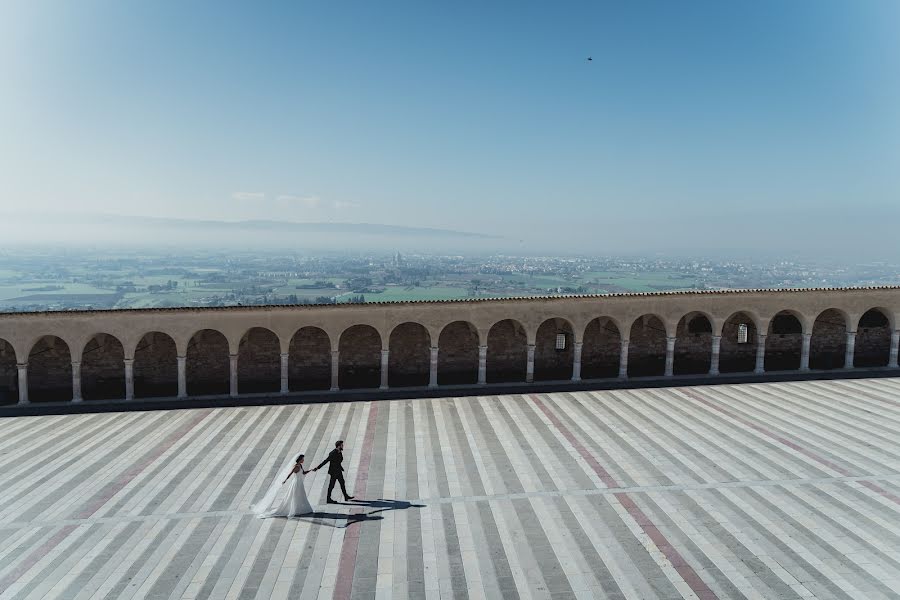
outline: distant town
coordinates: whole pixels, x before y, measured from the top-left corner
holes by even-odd
[[[751,262],[656,257],[468,256],[392,253],[336,253],[326,254],[182,252],[177,254],[149,251],[7,250],[0,254],[0,310],[7,312],[125,308],[352,303],[689,290],[884,285],[900,285],[900,267],[890,264],[835,265],[789,261]]]

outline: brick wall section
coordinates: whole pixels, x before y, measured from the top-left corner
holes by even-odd
[[[544,322],[538,329],[536,336],[534,375],[534,380],[570,380],[572,375],[574,360],[574,343],[572,326],[564,319],[555,318]],[[566,333],[566,346],[564,350],[555,350],[557,333]]]
[[[756,328],[749,316],[739,313],[729,318],[724,325],[720,345],[720,372],[724,373],[743,372],[750,372],[755,369],[758,338]],[[748,328],[748,342],[743,344],[738,343],[738,329],[740,324],[746,324]]]
[[[582,379],[617,377],[619,369],[621,344],[621,335],[615,324],[607,318],[599,318],[591,321],[585,330],[582,351]]]
[[[628,375],[632,377],[663,375],[665,370],[666,338],[665,328],[660,319],[654,316],[646,316],[637,320],[632,327],[629,338],[630,342],[629,346]]]
[[[238,387],[239,393],[253,393],[276,392],[280,391],[280,344],[277,336],[270,330],[263,328],[252,328],[244,336],[239,344],[238,357]]]
[[[81,379],[82,395],[85,400],[104,399],[120,399],[125,397],[124,349],[119,340],[112,336],[105,334],[99,334],[86,344],[81,357]]]
[[[416,386],[424,386],[428,384],[430,372],[430,337],[428,331],[421,325],[417,323],[405,323],[398,326],[391,332],[389,342],[390,353],[389,358],[389,386],[393,387]]]
[[[294,391],[329,389],[331,382],[331,344],[328,335],[321,329],[314,327],[304,327],[295,333],[289,345],[289,390]]]
[[[229,366],[229,348],[226,338],[220,332],[206,329],[195,334],[188,345],[186,370],[187,380],[187,391],[189,395],[228,394],[230,377]]]
[[[367,325],[355,325],[348,329],[340,337],[340,349],[339,387],[343,389],[364,388],[378,388],[380,383],[381,340],[377,330]]]
[[[0,405],[7,404],[15,404],[18,400],[18,376],[15,353],[12,346],[4,340],[0,339]]]
[[[860,327],[857,332],[855,348],[854,365],[858,367],[886,367],[889,361],[890,349],[891,329],[886,325],[879,327]]]
[[[72,399],[72,381],[71,356],[67,343],[54,336],[44,336],[30,351],[28,362],[28,384],[29,398],[32,402],[53,401],[68,401]]]
[[[825,311],[817,317],[813,328],[810,346],[810,369],[826,369],[843,368],[845,359],[847,326],[844,318],[837,310],[830,309]]]
[[[526,374],[527,354],[527,337],[524,329],[521,324],[516,321],[508,319],[499,322],[490,329],[488,337],[487,364],[487,383],[508,382],[524,382]]]
[[[674,359],[674,374],[703,374],[709,372],[711,362],[712,340],[711,325],[706,317],[702,315],[696,315],[683,318],[679,323],[676,329],[676,341]],[[688,325],[693,324],[704,331],[697,333],[691,333],[691,330],[697,331]]]
[[[470,323],[458,321],[450,324],[442,329],[439,339],[438,372],[438,385],[449,385],[472,384],[477,383],[478,369],[478,353],[479,339],[477,331]]]
[[[136,398],[153,397],[171,397],[177,395],[177,350],[175,342],[169,335],[159,332],[152,332],[145,335],[137,345],[135,352],[133,365],[134,379],[134,392]]]

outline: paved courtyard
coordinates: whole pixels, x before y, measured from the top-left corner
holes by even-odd
[[[14,418],[0,419],[0,598],[126,599],[131,598],[683,598],[900,598],[900,378],[414,400]],[[347,485],[362,501],[352,506],[323,504],[327,476],[323,470],[306,479],[319,512],[304,518],[258,520],[248,512],[286,456],[302,451],[316,465],[339,438],[346,440]]]

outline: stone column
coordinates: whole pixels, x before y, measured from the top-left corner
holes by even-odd
[[[439,346],[432,346],[430,349],[430,361],[429,382],[428,387],[433,388],[438,387],[438,368]]]
[[[389,385],[388,383],[389,367],[389,349],[382,349],[381,352],[380,375],[380,389],[388,389]]]
[[[628,378],[628,356],[629,340],[624,338],[620,341],[620,358],[619,373],[618,377],[623,380]]]
[[[765,371],[765,353],[767,334],[757,334],[756,362],[755,365],[754,373],[759,374],[763,374]]]
[[[29,404],[28,391],[28,379],[27,372],[28,362],[23,363],[17,363],[18,379],[18,404],[21,405]]]
[[[846,335],[846,344],[844,368],[847,369],[852,369],[854,365],[855,344],[856,338],[856,331],[848,331]]]
[[[803,333],[802,336],[801,362],[800,367],[800,371],[809,371],[810,347],[811,337],[812,333]]]
[[[480,345],[479,348],[478,381],[478,385],[486,385],[486,365],[488,345]]]
[[[667,378],[673,376],[674,368],[674,351],[677,338],[674,336],[670,336],[666,338],[666,346],[665,369],[664,374]]]
[[[527,344],[527,352],[526,375],[525,379],[526,383],[532,383],[534,379],[534,366],[535,348],[535,344]]]
[[[133,367],[134,359],[124,359],[125,379],[125,400],[133,400],[134,396],[134,384]]]
[[[289,353],[280,353],[280,393],[283,395],[289,393]]]
[[[572,381],[576,382],[581,380],[581,360],[582,356],[583,342],[574,342],[574,353],[573,368]]]
[[[888,367],[891,368],[898,368],[898,350],[900,350],[900,330],[894,330],[891,335],[890,351]],[[21,382],[20,384],[20,390],[21,388]]]
[[[177,356],[178,386],[177,398],[183,398],[187,397],[186,372],[186,364],[187,356]]]
[[[339,350],[332,350],[331,371],[331,391],[339,391]]]
[[[81,382],[81,361],[72,361],[72,402],[78,403],[82,401]]]
[[[709,375],[714,376],[719,375],[721,339],[721,335],[713,335],[711,339],[712,343],[711,350],[711,362],[709,371]]]
[[[232,398],[238,396],[238,354],[229,354],[229,366],[230,380],[229,393]]]

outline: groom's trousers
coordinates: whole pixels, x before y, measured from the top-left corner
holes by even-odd
[[[327,498],[332,500],[332,492],[334,488],[336,482],[339,482],[341,490],[346,500],[349,496],[346,489],[343,473],[339,473],[337,474],[330,474],[330,481],[329,481]]]

